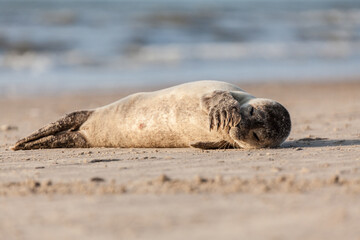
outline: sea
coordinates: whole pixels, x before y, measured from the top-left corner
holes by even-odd
[[[344,80],[360,76],[360,1],[334,0],[159,0],[73,0],[0,0],[0,96],[10,96],[32,94],[52,94],[76,91],[121,89],[122,88],[170,85],[197,80],[212,79],[241,83],[316,81]]]

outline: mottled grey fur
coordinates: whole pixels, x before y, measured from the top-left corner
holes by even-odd
[[[204,149],[235,148],[251,148],[274,147],[279,146],[289,134],[291,129],[291,123],[289,114],[283,106],[272,100],[256,98],[231,84],[215,81],[200,81],[180,85],[154,92],[133,94],[114,103],[89,111],[80,111],[72,113],[59,120],[40,129],[29,136],[17,142],[13,148],[15,150],[21,150],[45,148],[88,147],[193,147]]]

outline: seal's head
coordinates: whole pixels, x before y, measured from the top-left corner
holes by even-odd
[[[291,122],[289,113],[282,105],[272,100],[258,98],[254,98],[241,106],[240,110],[241,120],[236,126],[231,128],[229,133],[231,138],[242,148],[255,148],[278,147],[288,136],[291,129]]]

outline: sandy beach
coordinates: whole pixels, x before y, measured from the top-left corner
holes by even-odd
[[[71,111],[98,107],[112,102],[132,92],[146,89],[120,89],[109,92],[83,92],[53,96],[40,95],[33,97],[7,96],[0,99],[0,239],[188,239],[360,239],[360,82],[358,78],[344,82],[340,80],[331,83],[253,84],[239,85],[245,90],[259,97],[271,98],[283,104],[290,112],[293,125],[291,134],[281,148],[254,150],[218,150],[204,151],[196,149],[63,149],[20,151],[12,151],[8,148],[20,138]]]

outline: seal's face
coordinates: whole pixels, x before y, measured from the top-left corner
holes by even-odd
[[[242,148],[262,148],[279,146],[289,135],[291,128],[291,122],[289,113],[282,105],[272,100],[256,98],[241,106],[240,110],[241,120],[236,126],[231,128],[229,133],[231,138]]]

